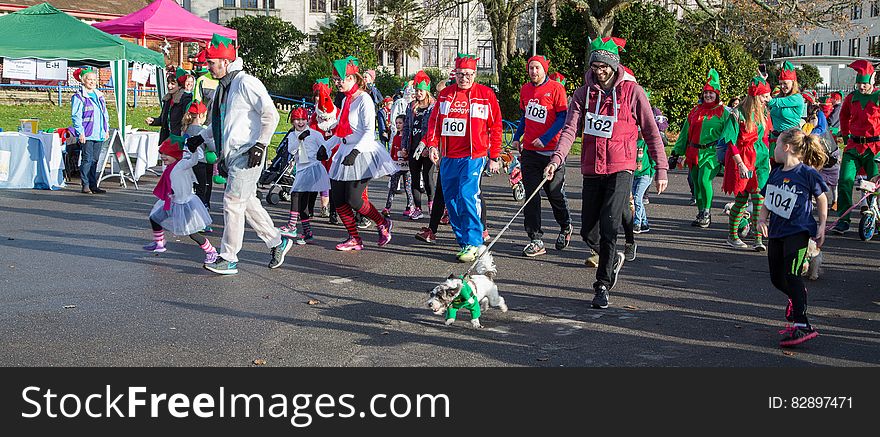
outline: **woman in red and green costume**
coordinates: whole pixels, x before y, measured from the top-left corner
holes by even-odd
[[[740,239],[739,232],[747,204],[750,198],[753,206],[751,217],[751,228],[757,230],[756,224],[764,199],[760,192],[768,180],[770,168],[769,160],[768,133],[772,128],[766,104],[770,101],[770,87],[761,76],[753,78],[749,86],[747,96],[737,108],[724,127],[721,140],[728,144],[724,162],[726,168],[722,186],[723,192],[735,195],[735,202],[730,211],[728,245],[737,249],[746,249],[750,247]],[[753,249],[757,251],[766,251],[761,235],[755,231],[756,238]]]
[[[831,231],[840,236],[850,228],[850,215],[848,211],[852,205],[852,193],[856,172],[862,168],[869,179],[878,175],[878,165],[874,159],[880,151],[880,92],[874,88],[874,66],[866,60],[857,60],[848,66],[856,71],[856,90],[845,98],[840,111],[840,136],[845,139],[846,145],[843,155],[839,176],[838,211],[846,212]]]
[[[705,228],[711,224],[710,210],[713,198],[713,192],[712,181],[720,170],[720,165],[716,157],[716,144],[721,137],[722,129],[730,116],[720,99],[720,85],[719,76],[716,70],[710,69],[702,94],[702,103],[692,109],[681,129],[680,134],[672,152],[673,156],[685,156],[685,164],[690,167],[690,176],[694,185],[694,194],[698,211],[696,219],[691,225]]]
[[[806,103],[800,91],[794,66],[786,60],[778,77],[779,93],[774,96],[768,104],[773,129],[770,133],[770,156],[773,156],[776,140],[780,132],[793,128],[800,128],[802,120],[806,115]]]

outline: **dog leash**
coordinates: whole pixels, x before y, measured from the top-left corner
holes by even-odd
[[[469,276],[482,257],[486,254],[490,252],[491,249],[504,233],[508,230],[510,226],[522,212],[526,206],[532,199],[536,195],[538,194],[540,190],[549,179],[545,175],[541,182],[530,196],[525,201],[518,211],[513,216],[510,220],[496,236],[482,253],[478,255],[472,264],[465,273],[465,276]],[[564,167],[560,170],[564,170]]]
[[[857,202],[853,202],[852,206],[843,213],[838,215],[838,219],[831,224],[826,226],[826,233],[836,226],[841,219],[852,211],[853,211],[855,207],[859,205],[862,201],[866,200],[871,195],[875,194],[875,192],[868,192]]]

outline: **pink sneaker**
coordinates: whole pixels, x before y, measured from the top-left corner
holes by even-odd
[[[432,211],[433,209],[433,201],[428,201],[427,205],[427,209],[428,211]]]
[[[411,220],[418,220],[424,217],[424,215],[421,209],[419,208],[414,208],[412,212],[409,216]]]
[[[390,216],[390,212],[391,213],[389,208],[383,208],[383,211],[382,209],[381,214],[385,217],[386,217]]]
[[[150,252],[158,253],[162,253],[167,251],[163,243],[155,242],[155,241],[147,245],[143,246],[143,249]]]
[[[378,246],[382,247],[386,245],[390,242],[392,238],[391,231],[393,227],[393,222],[387,218],[384,225],[377,225],[379,236]]]
[[[218,254],[216,251],[206,252],[205,257],[204,264],[212,264],[216,262],[218,258]]]
[[[403,212],[402,214],[407,217],[411,217],[414,211],[411,207],[407,207]]]
[[[484,230],[482,234],[482,235],[484,242],[488,242],[490,240],[490,236],[488,230]]]
[[[345,241],[336,245],[336,250],[345,251],[362,250],[363,248],[362,240],[358,238],[350,237]]]

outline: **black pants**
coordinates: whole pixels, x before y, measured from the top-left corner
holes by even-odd
[[[210,209],[210,202],[212,190],[213,165],[201,162],[198,162],[192,169],[196,177],[197,181],[194,185],[195,193],[203,203],[206,208]]]
[[[412,190],[414,205],[420,209],[422,208],[421,195],[423,191],[425,193],[429,202],[435,197],[433,183],[431,179],[431,172],[434,166],[433,162],[428,157],[420,157],[418,160],[411,157],[409,159],[409,167],[412,179]],[[438,182],[439,185],[439,177]]]
[[[619,227],[632,190],[633,173],[623,171],[608,175],[584,177],[582,200],[582,220],[581,237],[590,245],[590,233],[598,223],[599,241],[599,261],[594,288],[600,285],[610,288],[614,260],[616,256],[616,246]]]
[[[797,234],[781,238],[770,238],[767,243],[769,268],[772,284],[788,296],[792,303],[792,317],[791,322],[809,324],[806,314],[807,300],[807,291],[800,273],[807,254],[809,235],[806,231]]]
[[[189,238],[196,242],[200,246],[204,245],[207,240],[204,236],[198,233],[189,234]],[[164,229],[157,223],[150,218],[150,222],[152,230],[158,232]]]
[[[567,202],[566,194],[564,189],[565,179],[565,169],[564,164],[556,170],[552,180],[546,182],[543,187],[553,212],[554,217],[561,230],[567,230],[572,221]],[[544,170],[551,160],[552,156],[546,156],[530,150],[524,150],[520,158],[524,188],[527,196],[535,191],[543,179]],[[530,240],[540,240],[543,235],[541,224],[541,204],[542,200],[540,196],[535,196],[531,201],[527,203],[523,211],[525,228]]]
[[[291,195],[290,211],[298,211],[300,220],[308,219],[314,216],[314,207],[318,194],[317,192],[293,192]]]
[[[630,244],[634,244],[633,219],[633,212],[627,207],[625,206],[621,223],[625,236],[625,243]],[[598,253],[599,251],[599,242],[600,240],[599,227],[598,222],[589,233],[587,241],[588,246],[594,251]]]
[[[430,212],[429,229],[436,234],[445,209],[445,199],[443,194],[441,180],[438,172],[437,171],[436,183],[432,208]],[[481,203],[481,219],[484,229],[487,229],[486,218],[486,198],[483,196]]]
[[[334,209],[342,205],[348,204],[356,212],[362,208],[364,204],[363,195],[371,179],[367,179],[352,181],[346,181],[330,180],[331,186],[330,196],[331,204]]]

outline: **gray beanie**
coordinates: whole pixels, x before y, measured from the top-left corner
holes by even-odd
[[[595,50],[591,52],[590,61],[590,65],[594,62],[601,62],[607,64],[616,72],[618,69],[620,62],[620,55],[608,51],[602,50]]]

